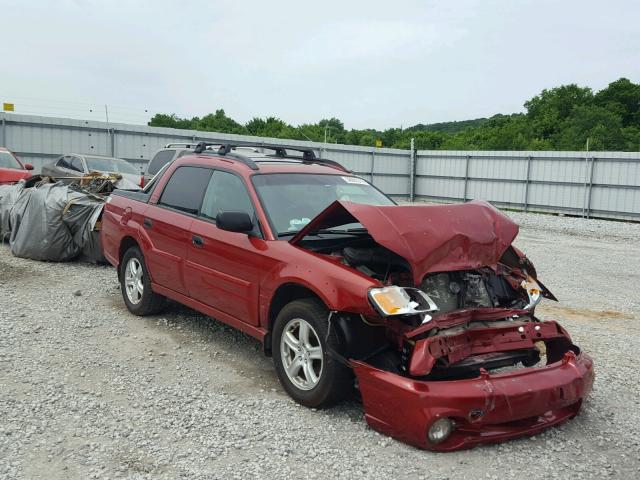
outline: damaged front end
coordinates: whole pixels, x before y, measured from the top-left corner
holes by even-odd
[[[368,299],[377,315],[365,315],[358,312],[340,312],[334,323],[345,341],[343,355],[354,369],[368,422],[374,429],[421,448],[449,451],[536,433],[575,416],[594,381],[592,360],[573,343],[568,333],[554,321],[539,321],[535,316],[535,307],[542,298],[556,300],[552,293],[541,283],[531,262],[511,244],[519,231],[517,225],[487,203],[474,201],[460,206],[372,206],[336,201],[298,233],[290,242],[378,281],[378,286],[369,290]],[[349,224],[359,224],[362,228],[336,229]]]

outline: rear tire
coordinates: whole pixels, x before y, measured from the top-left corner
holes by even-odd
[[[308,298],[293,301],[284,307],[275,320],[272,339],[272,353],[277,374],[285,391],[297,402],[308,407],[320,408],[329,406],[353,394],[354,384],[352,370],[339,362],[329,354],[329,350],[341,352],[341,342],[334,327],[327,337],[329,311],[320,301]]]
[[[142,253],[138,247],[135,246],[128,249],[124,255],[120,267],[120,278],[121,290],[124,301],[129,311],[135,315],[142,316],[151,315],[159,312],[165,307],[166,299],[161,295],[154,293],[151,288],[151,280]]]

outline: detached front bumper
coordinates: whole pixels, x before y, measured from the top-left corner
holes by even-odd
[[[490,375],[484,371],[479,378],[467,380],[422,381],[404,377],[379,369],[360,361],[352,361],[362,395],[367,422],[372,428],[397,439],[421,448],[440,451],[449,451],[474,447],[481,443],[493,443],[522,436],[533,435],[576,416],[586,395],[591,391],[594,379],[593,362],[584,352],[577,355],[571,351],[566,353],[561,361],[539,368],[524,368],[512,373]],[[436,444],[429,442],[427,432],[434,421],[444,417],[452,419],[456,427],[448,439]]]

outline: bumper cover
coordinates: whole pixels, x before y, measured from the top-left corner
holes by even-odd
[[[473,447],[482,443],[493,443],[522,436],[533,435],[576,416],[586,395],[590,392],[594,381],[593,362],[584,352],[577,355],[571,351],[566,353],[561,361],[539,368],[524,368],[512,373],[491,375],[483,371],[480,377],[467,380],[422,381],[404,377],[375,368],[363,362],[353,360],[352,364],[359,383],[364,405],[366,420],[372,428],[397,439],[421,448],[440,451],[449,451]],[[449,416],[455,423],[455,430],[446,440],[438,444],[432,444],[427,439],[428,428],[436,419]]]

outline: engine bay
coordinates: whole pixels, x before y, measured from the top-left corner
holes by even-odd
[[[355,234],[308,236],[301,246],[349,267],[386,285],[417,289],[427,295],[438,308],[430,314],[389,316],[383,319],[343,314],[338,322],[345,341],[345,357],[363,360],[374,366],[400,375],[427,380],[444,380],[476,378],[484,371],[500,371],[507,369],[541,366],[557,361],[569,350],[578,351],[562,328],[553,322],[540,322],[534,315],[535,306],[543,296],[555,300],[554,296],[536,280],[536,271],[526,257],[510,246],[495,267],[436,272],[428,273],[416,286],[409,262],[399,255],[384,247],[364,231]]]

